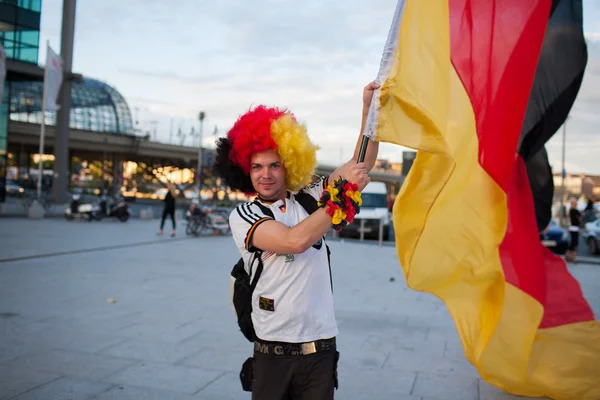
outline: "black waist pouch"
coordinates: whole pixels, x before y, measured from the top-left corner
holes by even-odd
[[[243,390],[250,392],[252,391],[253,374],[254,362],[254,358],[252,357],[246,360],[243,364],[240,374],[240,378]]]

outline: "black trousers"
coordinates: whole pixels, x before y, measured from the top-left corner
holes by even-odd
[[[163,211],[161,221],[160,230],[163,230],[164,225],[167,215],[171,215],[172,227],[174,231],[176,229],[175,214],[175,210],[173,209],[164,208]]]
[[[252,389],[252,400],[334,400],[334,391],[337,386],[337,362],[340,354],[334,349],[308,355],[294,356],[278,356],[254,351],[254,367]]]
[[[573,251],[577,250],[577,249],[579,242],[579,232],[575,231],[570,231],[571,240],[570,241],[569,250]]]

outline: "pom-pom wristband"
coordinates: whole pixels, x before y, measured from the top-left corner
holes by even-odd
[[[319,207],[326,208],[326,213],[332,217],[333,228],[339,232],[349,223],[353,222],[355,215],[359,213],[362,202],[361,193],[358,189],[358,185],[350,182],[340,177],[331,184],[326,187],[323,192],[320,200],[318,203]]]

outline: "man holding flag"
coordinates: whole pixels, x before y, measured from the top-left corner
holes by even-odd
[[[347,223],[351,223],[361,204],[360,192],[369,182],[368,172],[374,167],[379,145],[370,146],[362,162],[358,163],[358,143],[353,158],[328,177],[311,183],[316,165],[316,147],[309,139],[305,128],[288,110],[259,106],[241,115],[225,138],[218,140],[215,168],[217,174],[231,189],[257,195],[257,200],[239,205],[232,213],[229,219],[233,238],[242,258],[245,272],[253,283],[250,302],[252,329],[242,330],[245,336],[254,343],[254,355],[250,360],[250,370],[243,369],[241,374],[253,376],[251,388],[253,399],[276,400],[332,400],[337,386],[337,367],[338,355],[336,341],[338,330],[334,313],[332,277],[329,262],[329,251],[324,236],[331,228],[340,229]],[[363,127],[376,85],[372,83],[365,87],[363,94]],[[313,205],[311,214],[307,205]]]

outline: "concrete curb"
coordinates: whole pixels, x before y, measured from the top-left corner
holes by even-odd
[[[600,257],[586,256],[578,256],[577,259],[577,264],[568,263],[568,265],[575,266],[578,264],[592,264],[600,265]]]

